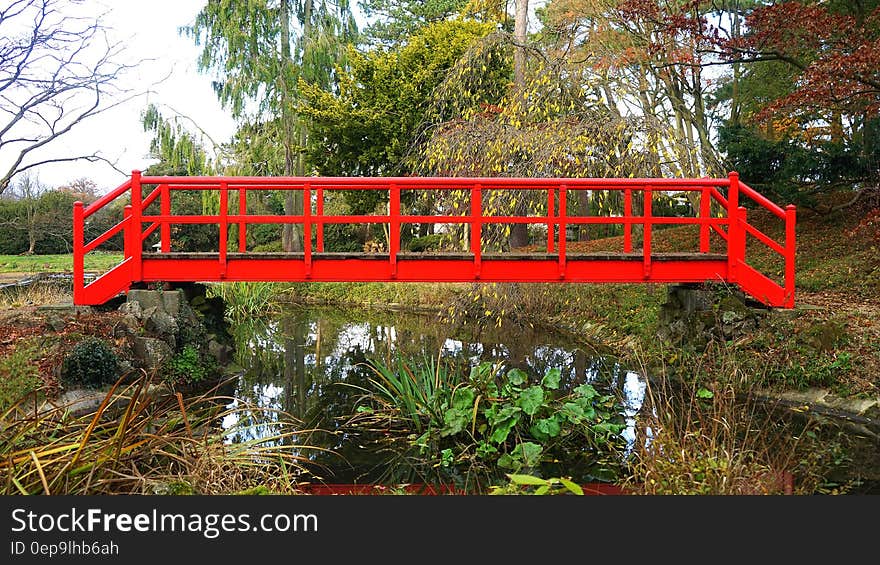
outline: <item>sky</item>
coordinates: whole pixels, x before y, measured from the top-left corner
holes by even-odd
[[[178,34],[178,27],[191,23],[206,0],[152,0],[148,2],[133,0],[97,0],[80,9],[108,13],[100,22],[112,30],[113,37],[124,42],[126,46],[124,60],[130,62],[149,59],[127,74],[126,85],[147,93],[99,115],[87,119],[45,149],[41,157],[89,153],[97,151],[128,173],[134,169],[144,169],[153,162],[148,153],[150,135],[144,132],[139,116],[149,102],[156,104],[164,115],[170,117],[175,111],[192,119],[216,141],[221,142],[230,138],[234,130],[234,121],[220,105],[211,87],[210,77],[197,69],[198,47],[188,38]],[[73,162],[47,165],[34,169],[40,181],[51,188],[82,177],[90,178],[97,183],[99,192],[105,192],[124,182],[126,176],[104,163]]]
[[[179,27],[191,24],[206,0],[93,0],[77,6],[77,16],[101,16],[101,23],[110,29],[111,37],[125,43],[125,53],[121,61],[131,63],[142,60],[127,76],[125,86],[145,94],[83,121],[67,134],[45,147],[38,157],[49,158],[97,152],[115,164],[121,172],[102,162],[75,161],[44,165],[33,169],[42,184],[49,187],[61,186],[79,178],[87,178],[96,182],[99,194],[106,192],[122,184],[133,169],[143,170],[156,161],[149,157],[150,135],[143,131],[140,116],[149,103],[157,104],[163,116],[168,117],[179,114],[189,118],[215,142],[221,143],[230,139],[235,129],[235,123],[227,111],[222,108],[211,86],[211,77],[197,70],[197,60],[200,49],[191,39],[179,34]],[[363,16],[354,1],[352,5],[359,27],[364,25]],[[530,11],[544,2],[532,0]],[[532,15],[530,25],[536,20]]]

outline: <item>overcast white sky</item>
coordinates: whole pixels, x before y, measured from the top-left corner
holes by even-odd
[[[234,130],[233,121],[221,107],[210,85],[210,77],[198,71],[196,65],[199,48],[189,39],[178,34],[178,27],[192,22],[206,0],[151,0],[146,2],[134,0],[97,0],[86,8],[99,13],[110,10],[103,23],[113,29],[116,38],[126,42],[126,60],[154,59],[141,65],[127,75],[132,87],[152,92],[85,121],[47,147],[42,156],[80,154],[98,151],[124,171],[146,168],[152,162],[148,157],[149,136],[143,132],[139,116],[148,103],[167,105],[196,121],[217,142],[228,140]],[[87,177],[95,181],[102,192],[120,185],[126,178],[106,164],[81,161],[47,165],[35,169],[41,182],[49,186],[57,186],[76,178]],[[158,81],[170,73],[169,79]],[[171,111],[166,109],[163,113],[170,115]]]
[[[153,162],[148,155],[149,135],[144,132],[140,122],[140,114],[148,103],[155,103],[168,118],[175,111],[190,118],[217,143],[227,141],[234,131],[234,122],[220,105],[210,85],[210,77],[197,70],[198,47],[188,38],[177,33],[180,26],[191,24],[206,0],[94,0],[77,8],[79,15],[107,14],[102,21],[126,47],[126,61],[131,62],[148,59],[127,75],[130,88],[151,92],[82,122],[70,132],[46,147],[39,157],[46,158],[98,152],[128,174],[119,173],[107,164],[78,161],[44,165],[34,170],[43,184],[54,187],[82,177],[90,178],[97,183],[100,193],[120,185],[133,169],[144,169]],[[351,2],[359,25],[364,25],[362,16],[357,9],[356,2]],[[530,8],[543,4],[542,0],[532,0]],[[529,21],[534,26],[535,17]]]

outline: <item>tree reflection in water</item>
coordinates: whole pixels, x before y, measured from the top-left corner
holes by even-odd
[[[440,357],[454,369],[466,371],[482,361],[498,362],[504,370],[519,368],[537,381],[551,368],[561,369],[563,389],[587,382],[620,396],[626,405],[627,424],[634,425],[633,417],[640,406],[645,391],[641,377],[621,367],[614,359],[580,345],[560,334],[528,327],[502,328],[447,327],[431,315],[299,307],[288,309],[273,319],[255,319],[235,327],[237,360],[245,370],[235,386],[234,396],[269,410],[239,414],[237,421],[223,422],[230,431],[230,441],[245,441],[275,435],[292,421],[303,433],[283,438],[295,449],[304,445],[320,448],[304,450],[298,454],[313,462],[316,479],[339,483],[371,483],[386,475],[386,467],[393,462],[393,454],[380,439],[382,432],[342,430],[341,424],[357,409],[357,402],[375,374],[367,363],[374,358],[388,362],[400,355],[413,359]],[[630,428],[626,437],[634,439],[635,435]]]

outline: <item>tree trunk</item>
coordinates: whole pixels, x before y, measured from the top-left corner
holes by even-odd
[[[516,42],[521,45],[525,45],[527,38],[528,10],[528,0],[516,0],[515,7],[515,14],[514,37]],[[520,89],[524,86],[525,78],[525,52],[523,47],[517,47],[514,51],[514,83],[516,88]]]
[[[528,10],[529,0],[516,0],[515,7],[515,15],[514,36],[516,43],[520,45],[514,49],[514,88],[517,96],[521,95],[525,85],[525,50],[524,46],[527,40]],[[510,228],[510,234],[508,239],[509,247],[513,249],[526,246],[529,242],[528,229],[528,224],[513,224]],[[526,212],[514,211],[518,214]]]
[[[527,246],[529,243],[528,224],[513,224],[510,231],[509,242],[511,249],[523,247]]]
[[[282,63],[281,68],[284,75],[281,82],[283,142],[285,151],[285,166],[284,175],[289,176],[303,176],[302,152],[294,156],[294,141],[298,140],[300,148],[304,143],[304,126],[293,113],[291,95],[292,86],[288,82],[290,68],[292,64],[290,45],[290,0],[281,0],[280,8],[281,28],[281,53]],[[294,224],[284,224],[282,228],[282,249],[286,252],[298,252],[303,250],[301,227]],[[301,215],[303,211],[303,194],[298,191],[286,191],[284,202],[284,215]],[[304,42],[304,49],[308,49],[308,35],[310,31],[311,1],[305,1],[306,17],[303,30]]]
[[[578,190],[577,193],[578,213],[584,216],[588,216],[590,212],[590,191],[584,190]],[[582,224],[578,226],[578,241],[589,241],[588,225],[586,224]]]

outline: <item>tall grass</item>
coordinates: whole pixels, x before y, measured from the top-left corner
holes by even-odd
[[[111,388],[94,414],[72,417],[64,405],[39,413],[31,399],[24,398],[0,414],[0,469],[5,477],[0,486],[0,494],[151,494],[172,492],[207,494],[233,493],[258,488],[274,492],[295,492],[298,478],[308,473],[305,454],[310,447],[296,445],[296,437],[303,432],[291,417],[279,414],[279,431],[273,436],[235,443],[226,440],[239,430],[220,428],[220,420],[241,411],[264,411],[268,409],[237,402],[234,409],[229,408],[232,399],[218,394],[216,389],[188,398],[179,395],[157,394],[148,375],[141,373],[128,383],[121,379]]]
[[[815,421],[794,419],[790,412],[743,390],[737,370],[733,366],[730,380],[723,383],[696,378],[684,382],[660,372],[647,384],[645,398],[638,419],[639,436],[636,440],[628,477],[623,483],[630,491],[641,494],[704,495],[783,494],[820,494],[826,476],[833,471],[833,461],[820,455],[831,452],[835,446],[822,443],[814,432]]]
[[[442,395],[442,391],[451,391],[460,379],[455,371],[451,372],[437,359],[425,356],[420,364],[411,363],[402,357],[397,357],[393,364],[374,362],[370,364],[376,376],[371,382],[378,393],[381,400],[391,406],[395,406],[397,414],[412,425],[418,433],[423,433],[426,424],[443,425],[443,406],[440,401],[447,399],[448,394]]]
[[[282,283],[264,282],[224,282],[209,285],[207,293],[209,297],[218,296],[223,299],[226,306],[225,316],[233,322],[255,317],[263,317],[275,312],[277,307],[276,298],[285,287]]]
[[[49,284],[43,284],[37,283],[0,289],[0,308],[13,308],[25,306],[64,303],[72,303],[72,290],[69,285]]]

